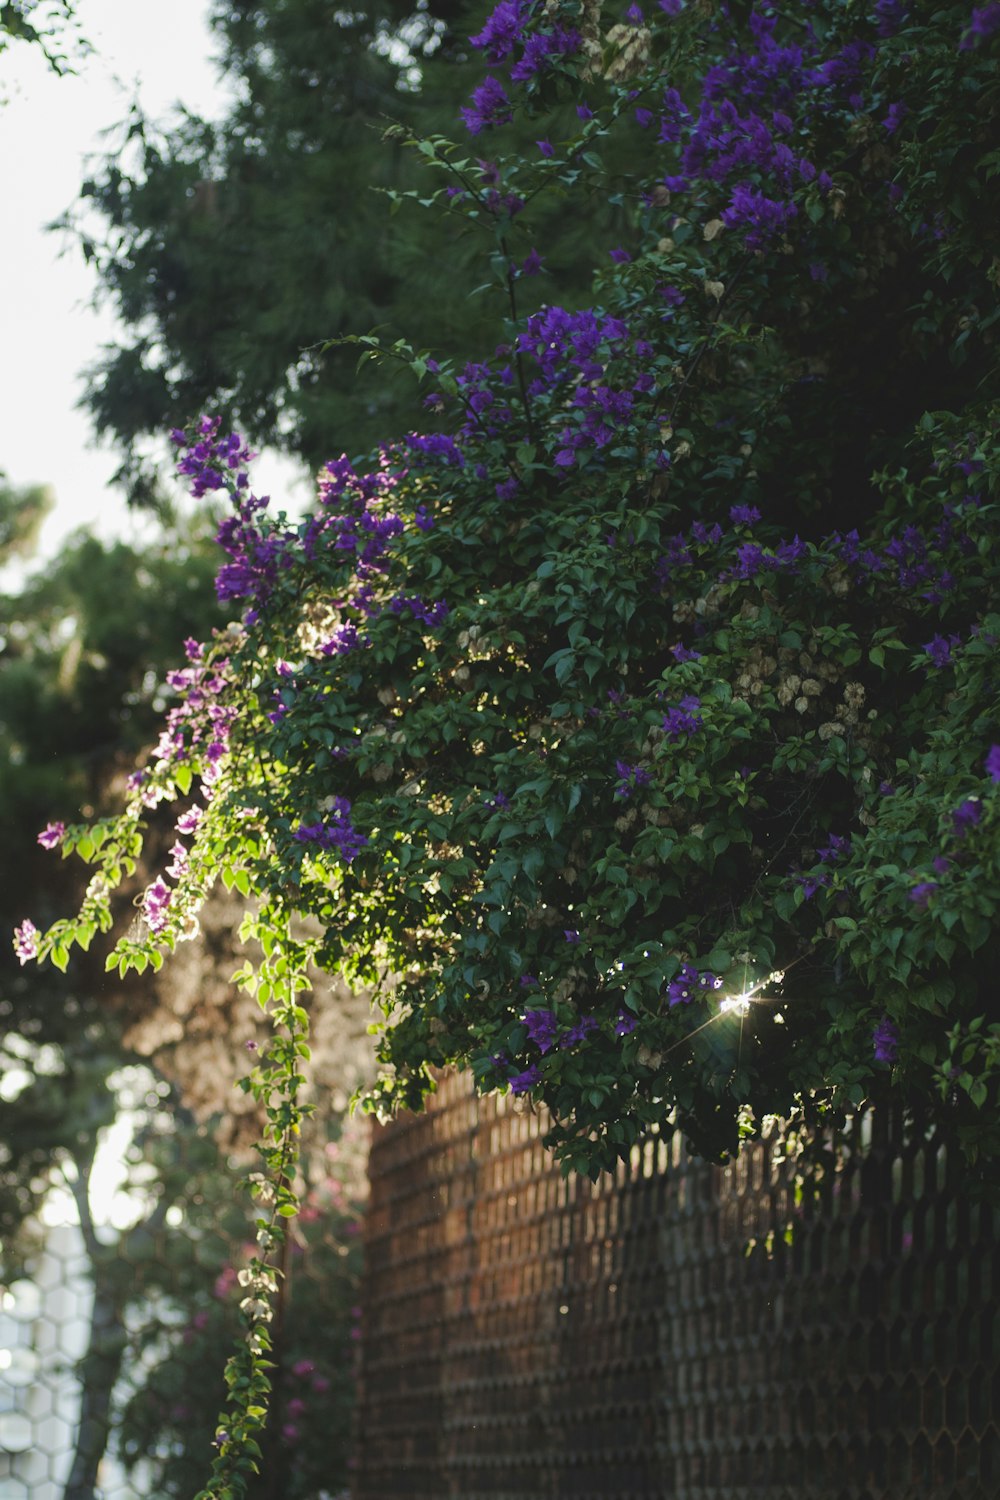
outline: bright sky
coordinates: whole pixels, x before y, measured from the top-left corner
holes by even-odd
[[[95,51],[80,62],[78,77],[56,77],[33,47],[12,44],[0,57],[0,92],[8,96],[0,108],[0,201],[4,206],[0,263],[0,468],[14,484],[47,483],[57,492],[58,508],[43,530],[42,550],[49,555],[69,532],[84,525],[103,535],[141,536],[140,524],[127,515],[121,496],[109,484],[117,463],[112,451],[95,449],[86,414],[75,409],[83,389],[81,373],[115,332],[111,313],[89,308],[95,279],[77,249],[43,228],[72,205],[85,174],[85,156],[101,149],[101,132],[124,118],[136,91],[147,116],[164,117],[177,100],[204,116],[220,113],[226,102],[213,63],[214,40],[207,24],[207,0],[79,0],[79,21]],[[277,497],[295,469],[271,459],[257,476],[256,489]]]

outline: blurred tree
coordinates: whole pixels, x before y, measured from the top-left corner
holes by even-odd
[[[129,332],[91,368],[85,400],[99,434],[114,439],[124,456],[121,474],[134,501],[153,503],[159,496],[153,466],[142,458],[144,441],[205,411],[220,412],[248,433],[252,442],[277,445],[316,466],[343,451],[355,455],[399,429],[403,391],[410,400],[410,377],[389,367],[355,378],[356,350],[320,348],[325,340],[385,328],[441,353],[486,351],[492,320],[481,298],[454,295],[478,282],[483,228],[456,216],[447,256],[417,203],[429,188],[422,161],[406,144],[409,131],[455,133],[460,105],[479,74],[463,36],[476,29],[477,7],[445,1],[380,0],[363,11],[333,10],[325,0],[247,0],[213,6],[224,80],[232,100],[217,124],[184,112],[168,127],[157,127],[134,108],[110,153],[95,164],[76,209],[66,216],[100,279],[100,288]],[[549,261],[563,262],[563,300],[588,286],[595,233],[620,210],[580,214],[578,202],[570,215],[557,203],[543,212]],[[511,253],[524,257],[532,246],[514,218]],[[530,283],[536,302],[546,282],[541,276]]]
[[[72,60],[89,50],[77,27],[75,0],[0,0],[0,54],[12,40],[30,43],[40,50],[53,70],[59,73],[72,72]]]
[[[15,557],[31,553],[36,543],[39,527],[52,506],[54,498],[51,490],[45,486],[14,487],[8,484],[4,475],[0,472],[0,564]]]

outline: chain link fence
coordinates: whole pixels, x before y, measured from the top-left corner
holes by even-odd
[[[1000,1492],[1000,1251],[997,1210],[967,1196],[960,1164],[933,1137],[903,1130],[889,1115],[860,1117],[840,1143],[816,1197],[797,1188],[795,1164],[758,1145],[724,1169],[689,1160],[678,1138],[650,1141],[613,1180],[563,1179],[544,1149],[545,1118],[505,1099],[476,1099],[464,1078],[446,1077],[426,1114],[377,1130],[372,1147],[354,1500],[551,1497],[696,1500],[994,1500]]]

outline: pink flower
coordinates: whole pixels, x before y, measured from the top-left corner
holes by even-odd
[[[37,843],[46,849],[52,849],[60,843],[65,833],[65,824],[60,821],[54,821],[47,824],[45,828],[37,836]]]
[[[172,893],[162,878],[158,877],[146,891],[143,898],[143,910],[150,929],[155,934],[161,932],[167,923],[167,915]]]
[[[21,965],[37,957],[39,931],[29,919],[25,919],[14,931],[14,949]]]

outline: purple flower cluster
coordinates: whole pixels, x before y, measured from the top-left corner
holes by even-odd
[[[697,711],[701,705],[699,697],[688,695],[681,699],[677,707],[670,708],[662,720],[662,729],[668,740],[675,741],[683,734],[693,734],[703,726],[703,718]]]
[[[188,654],[191,665],[167,673],[167,684],[179,694],[179,703],[168,712],[165,725],[154,752],[154,764],[167,767],[199,757],[202,762],[202,780],[210,787],[221,773],[221,764],[228,751],[230,734],[236,713],[235,708],[223,700],[229,685],[227,658],[206,664],[202,648],[198,656]],[[143,798],[147,805],[154,805],[160,796],[155,783],[149,783]]]
[[[470,134],[477,135],[486,129],[509,123],[513,117],[513,108],[510,98],[501,82],[492,75],[488,75],[473,91],[470,104],[461,108],[461,116]]]
[[[322,549],[325,556],[340,554],[360,581],[386,571],[392,545],[405,531],[403,518],[385,507],[403,474],[392,465],[389,455],[383,451],[381,468],[359,475],[346,456],[327,463],[320,472],[318,483],[319,510],[306,531],[302,549],[310,560]]]
[[[908,893],[908,898],[922,911],[927,909],[929,900],[933,893],[939,889],[939,883],[934,881],[923,881],[916,884]]]
[[[798,210],[793,202],[772,199],[744,183],[734,188],[728,205],[721,215],[723,224],[740,232],[747,250],[761,251],[783,236],[797,216]]]
[[[196,499],[221,489],[242,492],[248,485],[247,466],[254,456],[240,436],[234,433],[219,437],[220,419],[203,416],[198,423],[198,436],[193,443],[182,429],[174,429],[171,433],[171,440],[183,450],[177,464],[177,472],[191,480],[191,493]]]
[[[368,838],[356,832],[350,820],[351,804],[346,798],[332,797],[326,819],[312,824],[301,824],[292,834],[294,841],[322,850],[335,852],[344,864],[350,864],[355,857],[368,843]]]
[[[817,849],[817,857],[821,863],[835,863],[849,856],[852,846],[851,838],[830,833],[826,844]]]
[[[550,66],[552,59],[572,54],[579,48],[581,39],[577,30],[557,23],[527,29],[532,8],[519,0],[501,0],[480,32],[471,38],[472,45],[485,53],[488,62],[494,67],[510,59],[509,76],[514,83],[525,83]],[[471,106],[464,107],[461,112],[469,132],[477,135],[486,126],[505,122],[489,104],[495,96],[494,89],[502,87],[496,79],[489,77],[473,94]],[[495,86],[483,99],[482,91],[487,85]]]
[[[956,836],[963,839],[970,830],[980,823],[982,815],[982,804],[978,798],[966,798],[951,814],[953,829]]]
[[[527,1092],[541,1081],[541,1072],[537,1065],[531,1065],[526,1069],[509,1077],[509,1085],[511,1093],[517,1095]]]
[[[599,1029],[599,1023],[596,1017],[589,1015],[579,1017],[577,1021],[564,1032],[559,1039],[559,1046],[563,1049],[568,1049],[585,1040],[590,1034]]]
[[[556,1043],[559,1029],[555,1013],[550,1009],[535,1009],[526,1011],[523,1018],[528,1033],[528,1037],[539,1049],[542,1054],[548,1052]]]
[[[791,541],[779,543],[771,552],[755,542],[744,543],[737,547],[735,567],[722,575],[723,579],[749,580],[765,572],[794,571],[797,565],[808,553],[808,545],[796,535]]]
[[[849,836],[842,836],[831,833],[827,835],[827,843],[816,850],[817,858],[820,863],[827,865],[836,863],[848,857],[851,851],[852,843]],[[822,888],[827,887],[831,884],[830,876],[826,871],[821,870],[795,876],[795,880],[801,886],[805,900],[810,900]]]
[[[619,778],[615,788],[614,795],[616,799],[625,800],[631,797],[634,791],[647,786],[651,783],[651,774],[649,770],[641,766],[629,764],[619,758],[616,762],[616,770]]]
[[[924,644],[922,648],[928,656],[932,665],[936,668],[942,668],[952,663],[952,649],[961,644],[960,636],[953,634],[946,638],[936,633],[931,641]]]
[[[495,65],[501,62],[513,52],[515,48],[523,39],[529,8],[522,0],[500,0],[480,32],[470,37],[471,44],[479,50],[483,50],[489,63]]]
[[[430,627],[436,627],[442,624],[449,614],[448,604],[443,600],[428,604],[418,596],[410,596],[396,595],[389,601],[388,608],[393,614],[399,615],[408,610],[413,618]]]
[[[668,984],[667,997],[671,1007],[680,1004],[689,1004],[692,1000],[702,997],[707,993],[721,988],[722,980],[710,971],[700,971],[689,964],[683,962],[676,976]]]
[[[65,824],[59,820],[48,823],[44,829],[37,836],[37,843],[45,849],[50,850],[58,846],[65,834]]]

